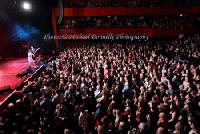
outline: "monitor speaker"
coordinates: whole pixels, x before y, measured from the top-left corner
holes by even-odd
[[[28,75],[29,74],[33,73],[33,70],[30,68],[26,70],[17,74],[16,76],[20,78],[21,78]]]
[[[1,87],[0,90],[0,95],[9,94],[13,91],[12,90],[10,86],[3,86],[5,87]]]

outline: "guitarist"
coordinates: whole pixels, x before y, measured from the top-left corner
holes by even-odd
[[[32,46],[31,46],[28,51],[28,59],[29,65],[31,65],[35,62],[37,51],[40,49],[38,48],[36,49]]]

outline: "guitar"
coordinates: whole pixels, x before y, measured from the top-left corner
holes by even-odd
[[[32,56],[35,61],[35,58],[38,56],[36,55],[37,53],[40,49],[41,48],[37,48],[37,49],[33,51],[32,49]]]

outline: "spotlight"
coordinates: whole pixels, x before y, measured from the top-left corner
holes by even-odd
[[[27,11],[30,11],[32,8],[32,6],[30,2],[24,1],[22,4],[22,8]]]

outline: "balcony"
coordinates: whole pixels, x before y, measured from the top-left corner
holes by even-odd
[[[161,7],[163,8],[158,7],[154,8],[146,7],[127,8],[123,7],[118,7],[120,8],[64,8],[64,16],[66,17],[70,17],[91,16],[120,16],[125,15],[123,16],[138,15],[178,15],[183,14],[192,15],[199,14],[200,12],[200,7],[194,7],[186,8],[188,7],[183,8],[167,7]],[[55,15],[58,16],[59,16],[60,13],[59,8],[56,8],[55,11]]]

